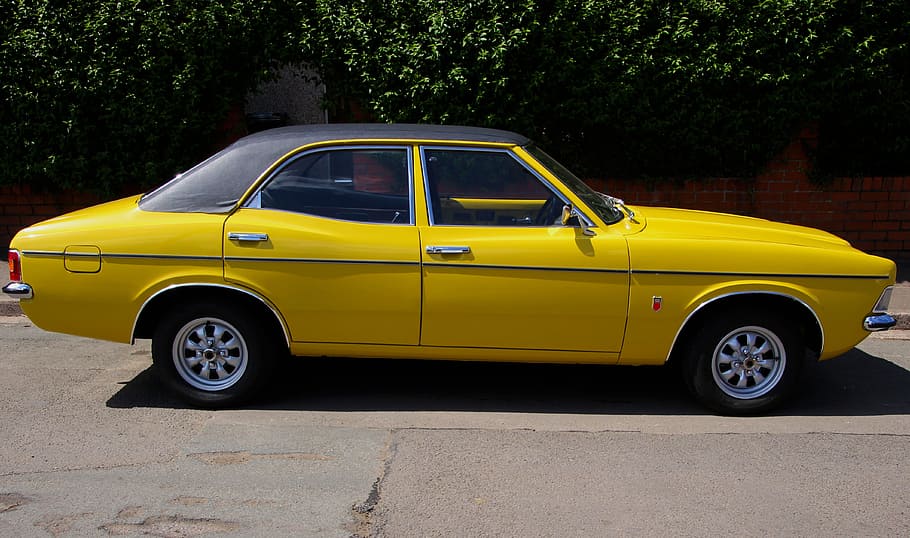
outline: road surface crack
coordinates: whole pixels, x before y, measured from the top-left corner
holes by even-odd
[[[372,485],[370,491],[365,500],[352,506],[351,511],[354,521],[350,538],[378,538],[381,534],[382,523],[376,511],[381,499],[383,482],[390,472],[393,461],[398,448],[395,438],[396,430],[391,430],[383,452],[383,464],[380,469],[379,475]]]

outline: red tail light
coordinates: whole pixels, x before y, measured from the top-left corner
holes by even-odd
[[[8,250],[9,272],[9,281],[18,282],[22,280],[20,256],[17,250]]]

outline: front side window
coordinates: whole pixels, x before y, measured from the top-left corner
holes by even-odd
[[[407,148],[359,148],[325,150],[308,153],[291,161],[273,176],[255,198],[252,205],[264,209],[276,209],[343,220],[374,223],[411,224],[410,173]]]
[[[555,224],[563,204],[562,199],[533,172],[506,150],[470,150],[451,148],[423,148],[422,152],[431,222],[435,225],[532,226],[549,226]]]

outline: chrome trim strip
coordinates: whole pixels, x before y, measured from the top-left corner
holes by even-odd
[[[108,253],[103,252],[99,254],[89,253],[76,253],[45,251],[21,251],[22,256],[51,257],[100,257],[104,259],[153,259],[176,260],[222,261],[220,256],[173,255],[159,254]]]
[[[407,265],[420,265],[419,261],[372,260],[338,259],[319,259],[297,258],[259,257],[250,257],[228,256],[224,258],[225,262],[237,261],[258,262],[274,262],[297,263],[331,264],[333,263],[344,264]]]
[[[100,257],[108,259],[155,259],[178,260],[218,261],[222,259],[220,256],[206,256],[184,255],[143,254],[111,253],[102,253]]]
[[[63,257],[65,252],[59,251],[47,251],[27,250],[23,250],[19,253],[24,256],[47,257]]]
[[[656,275],[691,276],[724,276],[747,277],[754,277],[765,278],[769,277],[782,278],[814,278],[837,279],[860,279],[875,280],[890,279],[889,275],[851,275],[817,274],[759,273],[737,272],[715,272],[660,270],[632,270],[632,274]]]
[[[90,258],[94,258],[101,257],[100,252],[96,253],[90,253],[64,252],[64,257],[75,257]]]
[[[291,343],[289,330],[283,318],[275,307],[272,306],[265,298],[250,290],[243,288],[221,284],[207,283],[183,283],[168,286],[152,294],[141,306],[134,320],[131,332],[131,343],[135,343],[135,334],[138,322],[148,304],[161,294],[180,288],[189,287],[212,287],[225,289],[240,292],[255,298],[270,310],[278,321],[284,334],[286,342],[289,348]]]
[[[32,287],[26,283],[20,282],[11,282],[2,287],[2,292],[15,298],[27,300],[28,299],[32,299],[34,295]]]
[[[875,332],[887,330],[895,326],[897,322],[895,318],[887,314],[873,314],[875,315],[870,315],[865,318],[863,324],[864,329],[870,332]]]
[[[628,274],[628,270],[622,269],[581,268],[575,267],[558,267],[536,266],[513,266],[484,264],[462,263],[457,262],[447,263],[428,263],[426,262],[422,265],[433,267],[464,268],[489,269],[516,270],[556,271],[565,272],[585,272],[600,273],[623,274]]]
[[[742,295],[773,295],[790,299],[804,306],[814,317],[821,334],[819,355],[824,351],[825,343],[825,330],[816,312],[806,303],[800,299],[780,292],[760,291],[742,291],[729,293],[715,297],[698,305],[685,319],[680,326],[672,342],[666,358],[665,363],[669,360],[680,335],[692,317],[704,307],[718,300],[733,296]]]

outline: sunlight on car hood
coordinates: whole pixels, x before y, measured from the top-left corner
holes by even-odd
[[[758,218],[695,210],[649,207],[635,207],[636,217],[646,221],[644,233],[664,236],[668,238],[710,240],[740,240],[811,247],[830,248],[834,246],[850,246],[847,241],[830,233],[812,228],[776,222]]]

